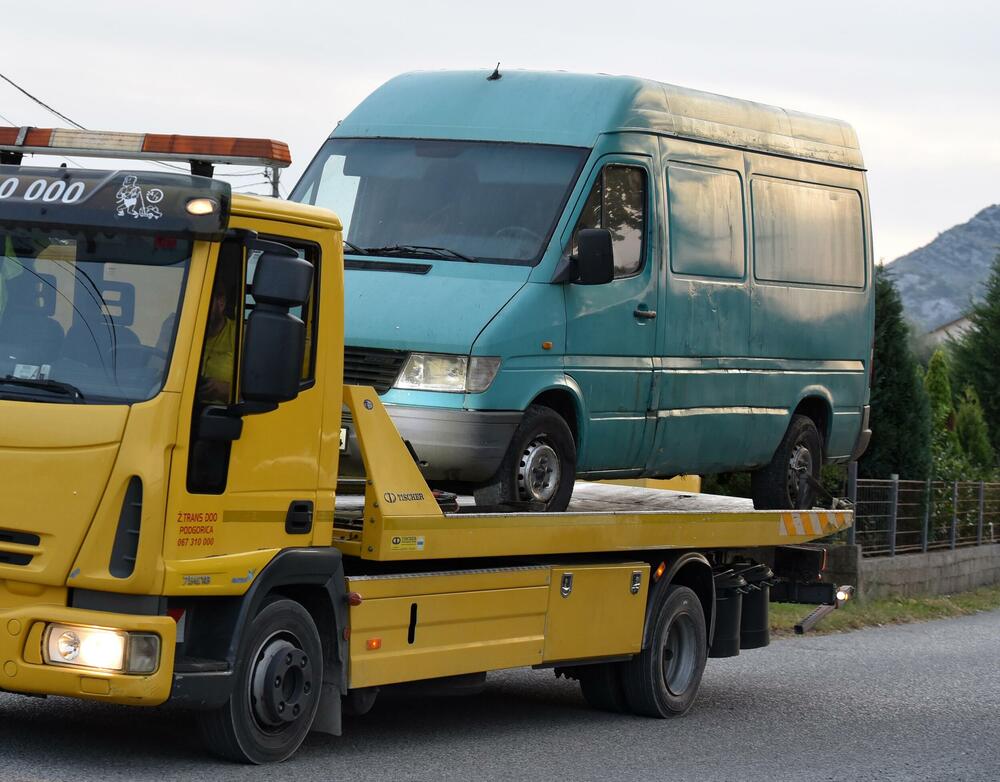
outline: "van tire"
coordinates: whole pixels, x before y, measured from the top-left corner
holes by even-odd
[[[658,718],[682,717],[691,707],[697,696],[707,659],[708,648],[706,620],[701,602],[693,589],[678,585],[670,585],[664,592],[650,619],[653,623],[648,644],[641,653],[622,665],[622,682],[626,700],[631,711],[637,715]]]
[[[266,603],[250,623],[242,639],[235,667],[233,693],[222,707],[197,714],[202,739],[211,752],[223,758],[241,763],[262,764],[284,761],[295,752],[309,733],[318,707],[323,678],[323,651],[320,636],[313,619],[303,606],[292,600],[279,598]]]
[[[822,439],[812,418],[795,413],[783,438],[769,464],[751,474],[751,488],[754,507],[758,509],[800,509],[812,507],[816,492],[809,486],[800,498],[798,482],[801,469],[808,469],[815,479],[819,480],[822,461]]]
[[[576,464],[576,448],[572,433],[565,420],[551,408],[533,404],[527,408],[496,473],[488,482],[475,490],[477,505],[505,505],[515,503],[529,503],[539,511],[556,512],[565,510],[572,496]]]

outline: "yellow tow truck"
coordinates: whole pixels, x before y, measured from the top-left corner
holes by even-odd
[[[757,511],[739,500],[624,486],[579,484],[568,511],[542,514],[523,506],[473,507],[431,489],[372,388],[343,385],[343,247],[340,221],[330,210],[235,193],[212,174],[215,165],[234,163],[280,168],[291,163],[287,147],[274,141],[0,127],[0,690],[30,695],[58,695],[150,707],[170,701],[195,709],[209,749],[239,762],[266,763],[289,758],[311,730],[340,735],[342,714],[368,711],[381,687],[418,681],[446,687],[481,681],[490,670],[534,665],[578,680],[589,703],[600,708],[664,718],[684,714],[696,697],[707,658],[767,645],[769,599],[833,605],[845,595],[820,579],[824,551],[807,543],[850,526],[850,510]],[[24,166],[24,154],[128,158],[189,163],[192,171],[118,171]],[[338,495],[338,460],[346,447],[360,448],[364,495]],[[340,428],[346,405],[354,432]]]

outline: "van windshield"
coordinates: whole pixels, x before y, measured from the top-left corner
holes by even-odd
[[[192,249],[192,240],[168,236],[118,233],[88,228],[6,228],[0,224],[0,398],[47,402],[130,403],[155,397],[164,382],[177,324],[177,315]]]
[[[526,265],[538,263],[588,151],[579,147],[443,140],[385,139],[329,139],[291,194],[291,199],[332,209],[342,220],[349,253],[388,254],[387,247],[412,256]]]

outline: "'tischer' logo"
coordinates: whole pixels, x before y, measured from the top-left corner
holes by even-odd
[[[397,494],[392,492],[386,492],[382,495],[385,502],[389,504],[393,504],[397,502],[412,502],[424,500],[426,496],[421,492],[410,492]]]

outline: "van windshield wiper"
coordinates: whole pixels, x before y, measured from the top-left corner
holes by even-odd
[[[384,255],[429,256],[449,259],[456,259],[473,263],[478,261],[475,257],[469,256],[446,247],[408,244],[399,244],[381,247],[362,248],[367,254],[376,255]]]
[[[69,383],[49,379],[31,378],[18,378],[8,374],[0,380],[0,385],[8,385],[39,389],[52,393],[64,396],[68,396],[78,401],[84,401],[84,396],[80,389]]]

